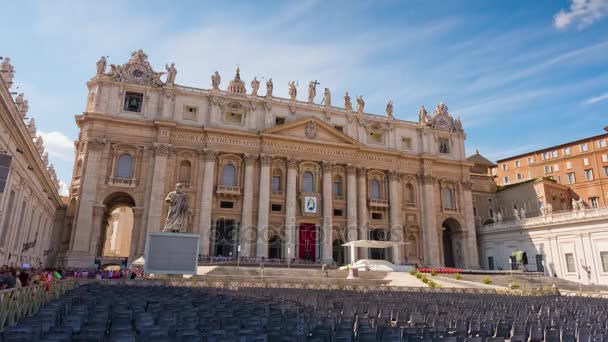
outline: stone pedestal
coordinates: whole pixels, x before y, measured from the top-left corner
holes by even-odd
[[[145,264],[144,268],[146,273],[162,274],[196,274],[198,263],[198,257],[200,236],[197,234],[188,234],[160,232],[158,233],[154,232],[148,234],[146,243]]]

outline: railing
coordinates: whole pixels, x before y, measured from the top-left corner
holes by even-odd
[[[21,318],[25,316],[30,316],[38,312],[47,303],[60,297],[67,291],[75,287],[76,283],[75,279],[69,279],[67,280],[55,281],[50,284],[48,290],[45,284],[40,284],[0,291],[0,331],[2,331],[8,326],[15,324]]]
[[[237,186],[218,185],[217,188],[217,194],[234,195],[241,195],[241,188]]]
[[[407,200],[404,204],[404,207],[407,208],[414,208],[416,207],[416,203],[414,202],[407,202]]]
[[[273,190],[271,194],[273,196],[281,197],[284,196],[284,191],[280,190]]]
[[[110,177],[109,181],[109,185],[127,187],[135,187],[136,185],[136,179],[134,178],[120,178]]]
[[[593,209],[587,209],[575,211],[565,211],[539,216],[521,219],[512,219],[510,220],[481,226],[480,231],[491,231],[515,227],[526,228],[550,224],[562,223],[603,218],[608,218],[608,208],[595,208]]]
[[[388,207],[388,200],[380,199],[369,199],[369,206],[372,207]]]

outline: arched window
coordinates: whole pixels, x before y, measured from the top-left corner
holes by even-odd
[[[303,173],[302,192],[305,192],[310,193],[314,192],[313,187],[314,189],[314,178],[312,172],[308,171],[307,171]]]
[[[333,182],[333,196],[339,197],[343,195],[342,184],[342,178],[339,176],[335,176]]]
[[[273,172],[272,181],[272,191],[275,192],[280,192],[282,189],[282,177],[281,170],[277,169],[276,168]]]
[[[371,199],[377,200],[381,199],[381,197],[380,182],[376,179],[372,179],[370,183],[370,195]]]
[[[227,164],[223,167],[222,178],[222,185],[229,186],[236,186],[236,171],[235,167],[231,164]]]
[[[443,188],[442,191],[443,207],[447,209],[455,209],[455,205],[454,200],[453,193],[452,189],[448,188]]]
[[[415,200],[414,188],[412,184],[408,182],[405,186],[404,193],[404,197],[406,205],[410,206],[414,206],[416,201]]]
[[[123,179],[128,179],[132,178],[133,157],[131,155],[127,154],[122,154],[118,159],[117,165],[116,178]]]
[[[180,164],[179,169],[178,176],[179,174],[178,181],[178,182],[183,183],[190,183],[191,175],[191,163],[187,160],[183,160]]]

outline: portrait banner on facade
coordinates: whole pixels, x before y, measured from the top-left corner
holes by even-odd
[[[304,212],[307,213],[317,213],[317,198],[312,196],[305,196],[304,208]]]

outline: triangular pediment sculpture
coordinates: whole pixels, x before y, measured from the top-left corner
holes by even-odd
[[[355,146],[359,145],[358,141],[345,134],[334,127],[315,117],[308,117],[285,124],[277,126],[261,132],[262,135],[271,136],[282,136],[302,140],[307,140],[318,143],[327,143],[351,145]]]

